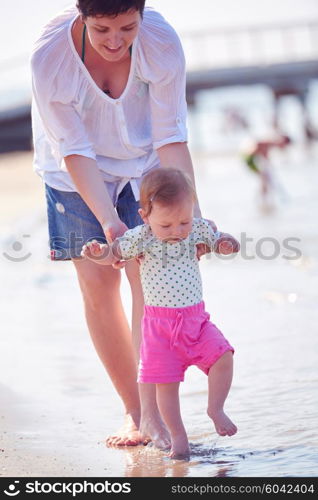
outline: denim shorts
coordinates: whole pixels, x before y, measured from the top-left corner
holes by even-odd
[[[45,184],[47,205],[49,236],[49,240],[51,260],[70,260],[73,258],[80,258],[82,247],[86,242],[95,239],[100,242],[105,243],[106,241],[103,229],[97,219],[77,192],[72,192],[60,191]],[[127,226],[129,229],[144,223],[138,213],[139,203],[135,200],[130,183],[128,182],[118,196],[117,200],[114,204],[119,217]]]

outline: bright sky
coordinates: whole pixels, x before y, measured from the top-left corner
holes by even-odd
[[[249,0],[147,0],[146,5],[152,6],[161,12],[180,34],[186,30],[199,30],[203,28],[217,26],[219,27],[285,21],[318,18],[318,0],[267,0],[263,1]],[[1,11],[1,20],[0,39],[2,50],[0,56],[0,63],[10,58],[30,51],[33,40],[43,24],[58,11],[72,4],[72,0],[16,0],[12,2],[2,2]]]
[[[218,27],[274,23],[305,20],[318,20],[318,0],[266,0],[262,1],[252,0],[147,0],[146,5],[152,6],[162,13],[180,34],[186,31],[199,30],[210,27]],[[14,0],[14,2],[7,1],[2,3],[1,9],[0,42],[2,49],[0,55],[0,69],[2,76],[0,83],[0,93],[9,89],[13,92],[29,85],[28,58],[33,42],[42,26],[60,10],[75,3],[75,0]]]

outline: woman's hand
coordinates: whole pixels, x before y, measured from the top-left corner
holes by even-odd
[[[104,223],[102,226],[106,239],[109,244],[113,242],[116,238],[122,236],[128,229],[128,228],[119,218],[118,220],[111,222]]]
[[[217,239],[214,245],[214,249],[215,253],[226,255],[232,254],[233,253],[237,253],[240,249],[240,243],[231,235],[227,233],[221,233],[220,237]]]
[[[108,223],[104,223],[102,226],[106,239],[109,244],[113,242],[116,238],[122,236],[128,229],[128,227],[119,219],[116,221]],[[112,267],[116,269],[120,269],[125,267],[126,262],[118,260],[112,264]]]

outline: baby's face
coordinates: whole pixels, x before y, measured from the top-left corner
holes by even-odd
[[[164,206],[154,201],[151,212],[148,217],[144,217],[144,221],[149,224],[154,235],[161,240],[173,243],[187,238],[192,228],[194,201],[190,198],[186,198],[175,204],[168,206]]]

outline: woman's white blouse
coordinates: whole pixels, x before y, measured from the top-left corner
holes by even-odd
[[[110,182],[119,179],[138,181],[144,172],[158,165],[157,149],[165,144],[187,141],[185,86],[185,63],[183,51],[177,34],[161,15],[152,9],[146,7],[138,35],[133,44],[130,73],[126,87],[119,99],[112,99],[97,86],[75,49],[71,34],[71,28],[78,14],[75,7],[63,12],[45,27],[35,45],[31,60],[33,80],[33,100],[32,111],[34,146],[34,168],[50,186],[71,192],[76,189],[65,167],[64,157],[74,154],[81,155],[96,160],[105,180]],[[137,199],[138,191],[136,187],[134,191]]]

